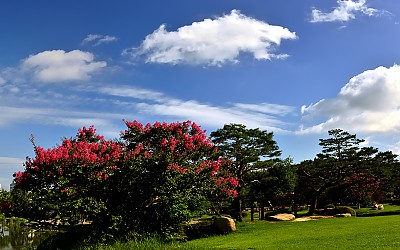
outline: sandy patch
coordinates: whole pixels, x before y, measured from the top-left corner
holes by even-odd
[[[296,218],[296,219],[292,221],[297,222],[307,221],[314,220],[328,218],[334,218],[334,216],[308,216],[304,217]]]

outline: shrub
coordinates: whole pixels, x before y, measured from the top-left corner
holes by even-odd
[[[184,232],[188,240],[190,240],[202,238],[207,237],[218,234],[218,232],[215,227],[214,224],[213,220],[204,220],[194,224],[189,224],[184,227]]]
[[[338,214],[349,213],[353,216],[356,216],[356,212],[353,208],[346,206],[339,206],[335,207],[335,213]]]
[[[242,213],[242,217],[244,218],[248,216],[249,215],[249,211],[245,210],[243,210]]]
[[[400,200],[392,200],[391,203],[393,205],[400,205]]]

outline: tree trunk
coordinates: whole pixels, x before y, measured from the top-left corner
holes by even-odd
[[[250,203],[251,209],[251,221],[254,221],[254,202],[252,199]]]
[[[261,202],[260,211],[260,220],[264,220],[265,219],[264,202]]]
[[[293,210],[295,217],[298,217],[298,212],[297,201],[295,198],[294,201]]]
[[[242,222],[243,221],[242,210],[242,199],[240,197],[236,197],[235,199],[236,211],[236,219],[238,222]]]
[[[318,197],[315,195],[312,199],[311,203],[309,208],[308,215],[312,215],[314,214],[317,207],[317,203]]]

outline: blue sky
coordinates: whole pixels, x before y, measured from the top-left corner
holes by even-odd
[[[366,139],[364,144],[400,153],[400,2],[396,0],[257,1],[253,0],[183,1],[174,0],[130,1],[125,0],[103,1],[37,1],[20,0],[0,2],[0,136],[0,182],[7,190],[14,171],[23,170],[22,163],[26,156],[35,156],[28,137],[33,133],[37,144],[46,148],[55,146],[64,137],[74,136],[79,127],[94,125],[100,134],[116,139],[124,126],[122,119],[139,121],[143,123],[159,121],[169,122],[192,120],[210,133],[228,123],[241,123],[273,132],[284,157],[292,157],[295,162],[313,158],[319,152],[318,139],[327,137],[327,130],[341,128]]]

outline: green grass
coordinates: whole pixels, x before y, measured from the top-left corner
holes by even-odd
[[[400,249],[400,216],[388,216],[384,217],[356,218],[345,218],[321,219],[316,221],[300,222],[296,222],[270,223],[262,221],[252,224],[244,224],[238,226],[238,232],[233,234],[188,242],[187,244],[191,246],[208,249],[310,249],[370,249],[374,248],[387,249]]]
[[[392,215],[396,215],[396,214],[400,215],[400,207],[399,205],[383,204],[384,206],[384,210],[376,210],[369,208],[364,208],[356,209],[357,215],[358,216],[375,216]]]
[[[227,235],[215,236],[191,241],[184,243],[175,242],[169,243],[164,243],[156,239],[152,239],[139,242],[117,243],[111,246],[98,246],[90,249],[105,249],[109,250],[120,249],[227,249],[272,249],[276,250],[283,249],[322,249],[326,250],[333,249],[400,249],[400,216],[395,215],[393,216],[361,217],[324,219],[304,222],[279,222],[273,223],[265,221],[245,222],[237,225],[237,231]]]

